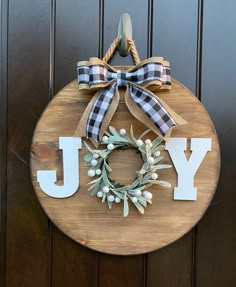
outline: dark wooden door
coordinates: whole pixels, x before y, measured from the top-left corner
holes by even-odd
[[[160,286],[185,287],[236,286],[236,194],[235,189],[236,163],[236,131],[235,127],[236,117],[235,109],[236,103],[235,72],[236,62],[236,23],[235,16],[236,2],[232,0],[225,1],[221,0],[141,0],[137,1],[125,0],[36,0],[1,0],[1,56],[0,137],[0,206],[1,210],[0,227],[0,287],[20,287],[101,286],[153,287]],[[153,55],[160,55],[171,61],[173,76],[187,86],[200,98],[212,117],[220,140],[222,156],[222,167],[220,180],[215,198],[203,218],[195,228],[178,241],[158,251],[145,255],[125,257],[111,256],[92,251],[74,242],[61,233],[50,221],[44,213],[38,202],[31,184],[29,168],[29,153],[32,134],[38,119],[47,104],[56,92],[76,77],[76,61],[93,56],[101,56],[115,37],[120,13],[129,12],[133,23],[133,36],[142,58]],[[120,58],[117,54],[112,63],[126,64],[131,62],[131,58]]]

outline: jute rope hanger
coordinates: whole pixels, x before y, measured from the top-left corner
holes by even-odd
[[[107,51],[102,60],[107,63],[112,57],[117,49],[119,44],[120,44],[122,37],[123,36],[118,36],[111,44]],[[131,52],[132,57],[135,64],[136,65],[140,63],[141,61],[136,47],[135,44],[134,40],[128,37],[127,38],[127,42],[129,47],[129,51]]]

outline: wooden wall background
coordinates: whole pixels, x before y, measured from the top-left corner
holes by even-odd
[[[137,1],[127,0],[36,0],[0,0],[1,41],[0,46],[1,59],[0,90],[0,232],[0,287],[22,287],[96,286],[160,287],[211,287],[236,287],[236,193],[235,189],[236,167],[236,131],[235,127],[236,117],[235,109],[236,105],[235,71],[236,63],[236,23],[235,16],[236,2],[232,0],[141,0]],[[38,119],[44,108],[56,92],[76,77],[76,61],[96,55],[101,56],[116,35],[119,17],[122,12],[129,12],[133,23],[133,35],[142,58],[153,55],[160,55],[171,61],[173,76],[185,84],[200,98],[212,117],[218,133],[222,151],[222,168],[218,189],[215,197],[204,217],[192,231],[176,242],[161,250],[145,255],[126,257],[110,256],[92,251],[75,243],[60,232],[50,221],[40,207],[31,184],[29,169],[29,153],[32,134]],[[122,59],[117,55],[112,62],[126,64],[131,62],[130,57]]]

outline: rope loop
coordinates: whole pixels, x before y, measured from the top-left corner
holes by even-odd
[[[117,49],[122,37],[123,36],[119,36],[112,42],[109,48],[104,56],[102,60],[107,63],[112,57]],[[134,40],[130,38],[127,38],[127,40],[132,57],[135,64],[136,65],[140,63],[140,58],[136,47],[135,44]]]

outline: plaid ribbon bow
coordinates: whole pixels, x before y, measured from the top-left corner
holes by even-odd
[[[166,104],[147,88],[162,89],[170,89],[171,82],[169,62],[165,61],[161,58],[153,57],[146,60],[128,70],[118,70],[97,58],[92,58],[88,61],[79,62],[77,67],[79,87],[81,89],[99,89],[87,107],[81,119],[79,126],[81,136],[85,136],[98,142],[104,133],[119,103],[119,96],[118,87],[126,87],[125,100],[127,106],[132,114],[139,120],[143,122],[154,131],[164,137],[170,133],[171,129],[180,123],[179,118]]]

